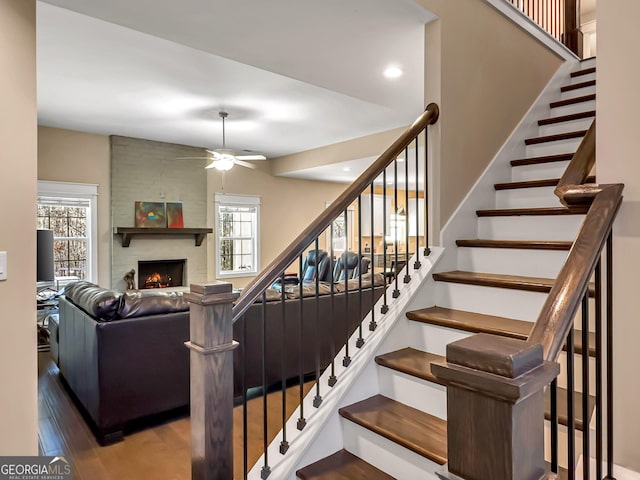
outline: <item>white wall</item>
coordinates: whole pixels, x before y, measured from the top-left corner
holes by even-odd
[[[0,63],[2,70],[0,77],[0,164],[2,168],[0,179],[0,250],[8,252],[8,279],[0,282],[0,455],[37,455],[37,367],[35,285],[35,241],[37,150],[35,7],[35,0],[1,0],[0,5]]]
[[[597,84],[597,159],[598,181],[602,183],[625,182],[624,201],[618,216],[614,231],[614,399],[615,434],[614,439],[614,462],[640,472],[640,377],[638,373],[638,342],[640,338],[640,323],[638,303],[638,275],[640,271],[640,142],[637,135],[640,130],[640,90],[637,85],[640,74],[640,63],[635,53],[638,42],[637,20],[640,16],[640,2],[634,0],[598,1],[597,10],[598,34]]]

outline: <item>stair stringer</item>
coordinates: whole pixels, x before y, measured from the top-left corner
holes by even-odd
[[[342,430],[338,409],[379,393],[377,367],[374,360],[375,356],[406,343],[409,332],[407,327],[406,312],[426,304],[433,305],[434,283],[432,276],[444,252],[442,247],[432,247],[429,257],[420,257],[422,267],[418,270],[413,270],[415,256],[407,263],[412,280],[408,283],[399,282],[400,297],[392,299],[391,293],[396,284],[390,284],[388,290],[388,300],[389,311],[384,315],[379,314],[383,301],[382,296],[375,306],[377,329],[371,333],[368,329],[370,314],[363,320],[363,335],[366,343],[359,350],[355,345],[358,335],[357,331],[351,336],[349,345],[353,360],[348,367],[341,366],[345,352],[343,347],[336,357],[336,375],[339,381],[330,390],[326,391],[330,372],[326,369],[320,380],[323,391],[323,401],[319,409],[313,406],[315,388],[305,396],[304,401],[307,425],[301,432],[295,427],[299,413],[298,407],[287,421],[287,439],[290,447],[284,456],[279,451],[281,432],[268,447],[269,465],[271,469],[270,478],[295,480],[297,470],[331,454],[344,447]],[[261,479],[261,471],[264,460],[263,454],[249,473],[247,479]],[[400,280],[404,277],[404,270],[397,275]]]
[[[457,264],[457,249],[447,247],[455,247],[455,240],[463,238],[474,238],[478,236],[478,221],[475,210],[496,208],[496,196],[494,188],[495,183],[507,182],[511,181],[512,167],[509,162],[516,158],[526,158],[526,147],[523,139],[538,136],[539,129],[538,120],[549,116],[551,111],[549,103],[557,99],[558,92],[569,76],[570,72],[580,63],[576,60],[567,60],[561,65],[519,123],[476,181],[442,229],[440,235],[440,245],[446,248],[446,256],[440,266],[452,268]]]

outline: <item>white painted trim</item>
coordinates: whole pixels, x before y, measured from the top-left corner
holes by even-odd
[[[77,198],[88,199],[90,203],[88,215],[90,234],[88,245],[88,260],[86,279],[87,280],[97,284],[98,280],[98,248],[97,244],[98,234],[98,219],[97,208],[98,184],[87,184],[38,180],[38,196],[48,197]]]
[[[504,0],[483,0],[512,21],[555,53],[566,60],[577,60],[579,59],[573,52],[543,29],[535,22],[509,2]]]

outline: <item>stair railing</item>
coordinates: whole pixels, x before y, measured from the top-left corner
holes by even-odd
[[[561,42],[579,57],[582,58],[583,44],[583,35],[580,29],[581,25],[580,16],[580,4],[579,0],[506,0],[526,15],[539,26],[557,40]]]
[[[448,465],[441,478],[520,480],[556,478],[560,471],[558,421],[558,375],[560,371],[559,356],[564,346],[566,351],[567,437],[566,478],[575,479],[580,472],[576,468],[578,447],[582,450],[582,479],[591,479],[590,425],[595,402],[595,479],[613,479],[612,344],[613,313],[612,302],[612,227],[622,200],[623,184],[600,185],[584,183],[595,163],[595,120],[555,190],[566,208],[588,209],[582,227],[534,325],[527,341],[480,334],[447,345],[446,365],[432,365],[432,372],[447,385],[448,431]],[[545,463],[544,434],[544,389],[549,385],[551,414],[550,457],[550,474]],[[582,446],[577,443],[576,413],[581,406]],[[581,334],[574,333],[574,319],[579,310],[581,314]],[[595,356],[595,381],[590,380],[589,356]],[[578,371],[581,375],[581,402],[576,389],[575,381]],[[594,318],[590,318],[590,297],[594,298]],[[606,434],[603,425],[605,400],[606,404]],[[580,363],[574,361],[574,354],[581,354]],[[589,334],[591,324],[596,334]],[[602,275],[603,262],[607,274]],[[606,458],[602,450],[607,445]],[[589,394],[595,390],[595,399]]]
[[[191,303],[191,341],[186,344],[191,350],[192,478],[224,480],[246,478],[255,462],[262,458],[261,478],[266,479],[271,473],[270,443],[280,434],[279,453],[284,456],[289,448],[287,425],[290,415],[297,409],[296,429],[303,430],[312,419],[303,400],[308,391],[314,390],[313,407],[320,408],[327,393],[339,380],[335,363],[337,353],[344,351],[340,364],[346,369],[365,341],[363,322],[368,318],[368,330],[373,331],[391,304],[401,293],[400,283],[411,282],[410,270],[422,268],[420,259],[429,255],[427,178],[428,126],[437,122],[439,107],[431,102],[420,117],[245,288],[239,296],[233,293],[230,284],[194,285],[187,298]],[[320,379],[328,371],[327,386]]]

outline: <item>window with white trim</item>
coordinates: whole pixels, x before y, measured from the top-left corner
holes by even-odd
[[[63,285],[68,281],[79,279],[85,279],[97,283],[97,219],[96,214],[97,186],[93,185],[43,181],[38,181],[37,213],[37,228],[54,230],[54,270],[57,283]]]
[[[259,264],[259,234],[260,196],[221,194],[215,194],[216,254],[216,278],[222,278],[252,276],[258,274]]]

